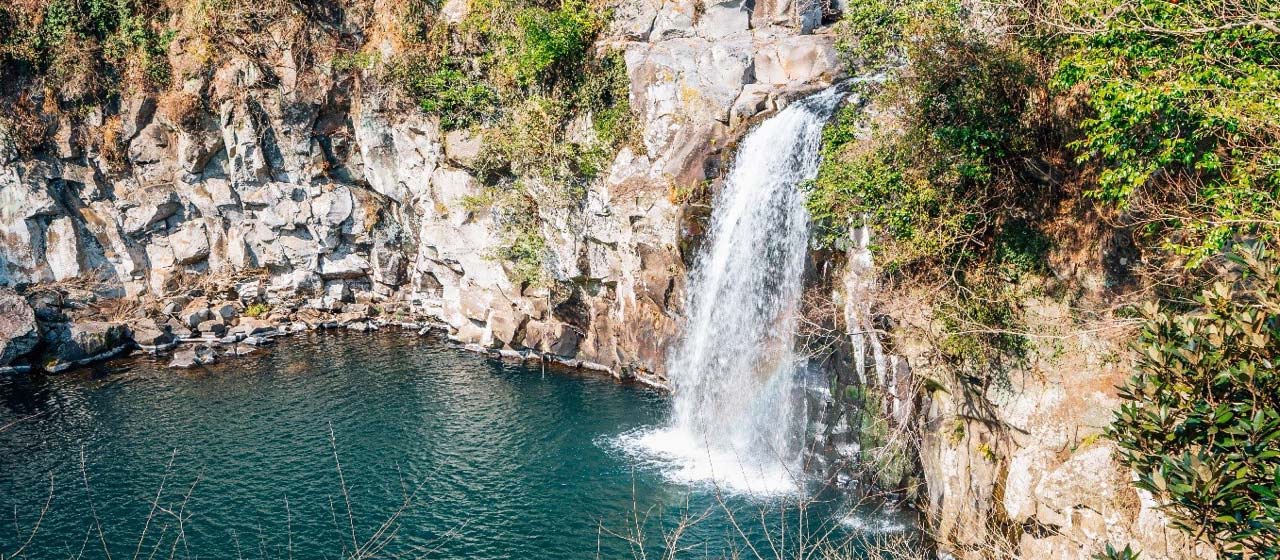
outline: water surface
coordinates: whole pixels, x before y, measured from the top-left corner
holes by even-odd
[[[620,434],[665,421],[668,405],[660,393],[603,377],[505,364],[409,334],[298,334],[262,355],[235,359],[204,371],[178,372],[143,358],[65,375],[0,377],[0,556],[22,549],[27,558],[106,558],[160,557],[199,558],[340,558],[357,549],[397,558],[638,558],[636,544],[616,535],[643,535],[651,558],[662,548],[661,535],[687,516],[707,516],[681,538],[688,558],[719,557],[746,543],[769,546],[755,517],[761,510],[794,526],[799,514],[794,504],[737,496],[671,482],[656,468],[631,461],[611,443]],[[820,530],[841,513],[839,504],[822,502],[809,508]],[[725,515],[725,508],[738,512],[746,542]]]

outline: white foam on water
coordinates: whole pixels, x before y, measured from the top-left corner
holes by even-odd
[[[631,460],[658,471],[669,481],[693,487],[702,487],[730,494],[743,494],[761,497],[776,497],[796,494],[802,487],[802,474],[792,470],[786,462],[779,460],[762,463],[749,460],[734,450],[707,444],[688,432],[675,427],[646,427],[624,433],[609,440],[606,444],[628,456]]]
[[[724,186],[715,199],[706,245],[690,275],[685,332],[666,364],[673,391],[672,416],[668,426],[623,434],[616,443],[634,457],[656,464],[670,479],[687,484],[707,483],[731,492],[768,495],[799,491],[805,419],[794,384],[801,360],[794,354],[796,316],[803,287],[803,272],[809,237],[808,216],[801,184],[817,175],[823,126],[844,95],[834,87],[796,102],[762,123],[743,139]]]
[[[906,524],[895,520],[882,518],[869,518],[860,513],[850,513],[841,518],[840,523],[844,526],[855,531],[866,534],[882,534],[899,533],[908,530],[909,526]]]

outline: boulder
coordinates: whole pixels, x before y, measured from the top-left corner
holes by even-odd
[[[82,257],[75,224],[71,218],[63,216],[51,221],[45,233],[45,258],[51,270],[54,279],[59,281],[79,276],[82,272],[81,261]]]
[[[200,324],[206,321],[213,319],[213,314],[205,305],[203,301],[199,301],[190,305],[179,314],[179,318],[188,328],[197,329]]]
[[[353,279],[367,276],[370,269],[370,264],[366,259],[354,253],[349,253],[342,255],[323,255],[320,259],[319,275],[326,280],[333,279]]]
[[[242,302],[250,302],[257,301],[263,295],[263,291],[262,287],[258,281],[238,283],[235,287],[235,291],[237,295]]]
[[[0,369],[7,367],[30,352],[39,341],[40,335],[34,312],[25,299],[8,288],[0,288]]]
[[[259,352],[262,350],[255,346],[243,344],[235,344],[228,346],[224,353],[227,356],[244,356]]]
[[[347,304],[342,307],[343,313],[349,313],[358,315],[362,317],[367,317],[371,315],[372,309],[370,305],[362,303],[354,303],[350,304]]]
[[[754,56],[754,73],[758,82],[783,87],[797,87],[803,84],[818,86],[830,83],[842,70],[836,51],[833,46],[834,38],[824,35],[803,35],[765,38],[762,42],[757,44]]]
[[[349,190],[343,188],[329,191],[321,194],[312,202],[312,212],[322,225],[330,227],[338,227],[351,217],[353,210],[353,199]]]
[[[211,310],[214,316],[225,322],[229,322],[237,316],[238,312],[237,307],[230,303],[224,303],[213,306]]]
[[[363,321],[368,317],[367,313],[345,312],[333,316],[329,319],[340,325],[349,325],[358,322]]]
[[[217,361],[216,351],[212,347],[202,344],[180,350],[174,353],[173,357],[169,365],[170,368],[186,369],[214,363]]]
[[[489,324],[494,339],[510,347],[518,347],[522,345],[523,331],[528,316],[522,313],[514,312],[496,311],[490,315]]]
[[[258,336],[246,336],[242,342],[246,345],[253,346],[261,346],[269,344],[271,339],[262,336]],[[301,330],[307,330],[304,325]]]
[[[170,318],[165,321],[164,326],[165,327],[178,338],[187,338],[192,336],[191,328],[184,322],[178,319]]]
[[[182,208],[176,193],[169,185],[155,185],[131,190],[126,194],[124,218],[121,224],[125,232],[132,235],[143,231],[155,224],[162,222],[175,214]]]
[[[445,136],[445,154],[449,161],[464,167],[471,167],[479,156],[482,148],[482,138],[468,130],[456,130],[448,132]]]
[[[189,222],[168,237],[169,242],[172,249],[176,263],[180,265],[194,264],[206,260],[210,254],[210,246],[204,223],[197,222]]]
[[[143,351],[154,353],[174,347],[177,343],[177,338],[171,331],[168,325],[161,325],[149,318],[145,318],[132,322],[129,327],[134,341]]]
[[[202,322],[197,326],[197,330],[202,333],[211,334],[217,337],[221,337],[225,335],[227,331],[226,325],[220,319],[211,319]]]
[[[44,340],[48,349],[43,366],[46,371],[57,373],[79,366],[117,356],[128,350],[131,341],[127,327],[119,323],[96,321],[78,323],[62,323],[51,328],[46,332]]]
[[[1046,475],[1035,487],[1035,493],[1040,504],[1062,516],[1060,523],[1066,524],[1065,520],[1075,509],[1086,508],[1096,511],[1115,511],[1115,504],[1123,492],[1131,492],[1119,464],[1115,459],[1115,446],[1109,443],[1101,443],[1073,455],[1061,465]],[[1047,512],[1041,510],[1042,517]]]
[[[230,333],[242,335],[246,337],[271,333],[277,330],[274,324],[266,320],[247,317],[242,317],[237,324],[230,331]]]
[[[739,126],[747,120],[768,108],[770,97],[771,87],[761,84],[750,84],[745,86],[733,104],[730,110],[730,125]]]

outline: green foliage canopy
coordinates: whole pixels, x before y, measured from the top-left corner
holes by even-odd
[[[1035,82],[1035,69],[1019,45],[993,41],[969,26],[968,13],[956,0],[877,0],[852,6],[840,29],[841,55],[863,74],[884,71],[884,83],[868,82],[861,92],[873,106],[893,114],[891,121],[865,121],[863,107],[844,107],[824,133],[822,167],[809,189],[808,207],[818,226],[819,241],[829,246],[848,236],[849,228],[868,224],[873,229],[890,269],[925,263],[952,263],[972,259],[999,228],[1001,217],[991,210],[1009,203],[1027,188],[1016,171],[1035,147],[1027,139],[1036,136],[1026,123],[1029,95]]]
[[[1090,196],[1156,216],[1167,249],[1192,257],[1190,264],[1219,251],[1233,238],[1245,232],[1268,235],[1265,223],[1278,220],[1277,199],[1280,194],[1280,28],[1280,3],[1264,0],[1219,1],[1207,0],[1118,2],[1114,0],[1080,0],[1064,4],[1057,26],[1068,31],[1055,83],[1061,91],[1082,91],[1093,114],[1079,123],[1084,136],[1075,143],[1081,162],[1100,162],[1102,169]]]
[[[1230,259],[1239,269],[1239,278],[1233,282],[1219,282],[1196,297],[1197,307],[1186,312],[1147,305],[1144,328],[1137,343],[1137,372],[1120,391],[1123,403],[1108,434],[1121,448],[1122,460],[1138,474],[1137,486],[1155,494],[1177,525],[1215,547],[1224,558],[1275,557],[1280,554],[1280,366],[1280,259],[1262,249],[1240,251]]]

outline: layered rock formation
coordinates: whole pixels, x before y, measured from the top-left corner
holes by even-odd
[[[854,452],[873,445],[876,456],[888,458],[875,464],[881,485],[905,485],[916,496],[940,549],[956,559],[1003,557],[1091,560],[1110,546],[1140,551],[1142,558],[1169,560],[1212,558],[1213,552],[1170,524],[1151,495],[1132,486],[1132,473],[1119,462],[1117,446],[1102,435],[1121,403],[1115,392],[1128,375],[1125,341],[1131,325],[1110,315],[1109,284],[1097,267],[1076,261],[1058,262],[1054,274],[1081,289],[1067,296],[1043,295],[1051,290],[1028,288],[1018,306],[1025,311],[1026,358],[1004,365],[993,364],[981,379],[957,371],[938,346],[946,337],[927,289],[916,286],[879,286],[864,240],[848,254],[837,286],[856,364],[840,378],[841,386],[858,394],[851,409],[874,421],[850,427],[844,433]],[[1091,246],[1084,251],[1087,263],[1104,253],[1101,247]],[[860,398],[865,393],[877,394],[879,399]],[[914,470],[920,480],[909,480]]]
[[[489,348],[546,353],[660,381],[664,349],[677,327],[683,274],[684,208],[669,195],[714,177],[722,150],[744,131],[751,119],[800,94],[829,85],[839,74],[830,36],[814,29],[836,8],[815,4],[635,0],[617,6],[613,29],[597,48],[624,50],[631,87],[631,104],[642,125],[644,150],[622,149],[602,179],[591,184],[583,207],[546,211],[539,220],[550,251],[551,288],[526,288],[512,281],[506,263],[496,257],[493,217],[464,203],[482,188],[469,167],[480,149],[478,138],[465,132],[443,133],[438,121],[401,100],[373,69],[356,76],[330,71],[300,72],[299,56],[287,41],[270,67],[234,55],[207,79],[200,73],[165,94],[125,93],[118,108],[93,108],[81,125],[114,127],[126,148],[123,162],[80,138],[69,119],[60,123],[55,150],[21,157],[10,137],[0,143],[0,283],[10,286],[72,286],[100,297],[145,301],[147,309],[162,309],[176,297],[221,294],[242,307],[258,301],[296,314],[302,308],[337,312],[354,303],[394,306],[416,317],[446,324],[451,338]],[[46,365],[24,334],[5,344],[3,365],[62,367],[104,355],[77,331],[93,314],[75,313],[67,335],[45,336],[44,349],[60,356]],[[394,56],[397,44],[372,30],[378,22],[350,17],[343,31],[367,38],[366,48]],[[179,38],[169,51],[174,68],[195,56]],[[177,319],[186,302],[168,306],[168,318]],[[63,356],[57,352],[68,343],[80,349]]]

